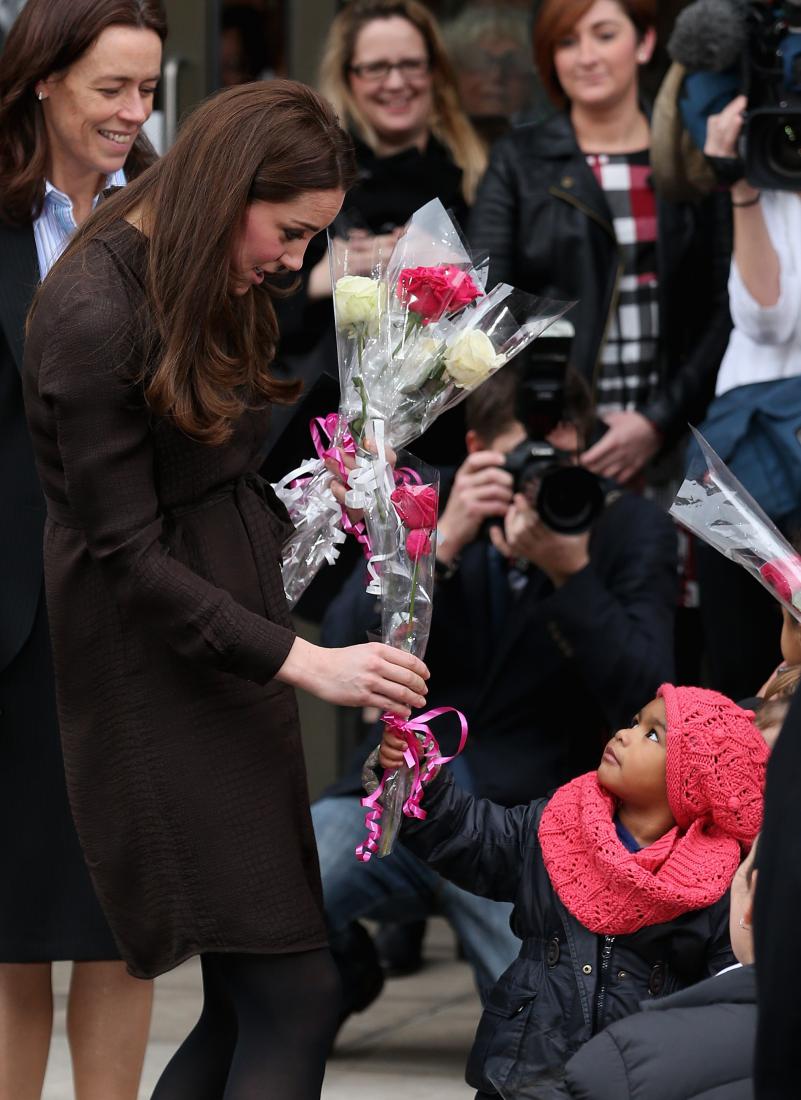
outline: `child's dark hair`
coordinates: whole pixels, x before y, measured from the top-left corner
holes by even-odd
[[[467,428],[476,432],[487,445],[517,421],[515,407],[519,375],[513,366],[498,371],[486,382],[475,390],[465,401],[465,418]],[[578,431],[581,447],[588,444],[594,420],[594,410],[592,398],[589,388],[583,377],[570,366],[565,374],[564,393],[564,419],[575,425]]]

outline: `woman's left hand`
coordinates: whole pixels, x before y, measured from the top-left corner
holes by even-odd
[[[603,418],[610,427],[601,439],[581,456],[581,464],[597,475],[610,478],[624,484],[634,477],[658,451],[661,441],[659,432],[647,418],[635,411],[608,412]]]
[[[349,487],[342,473],[338,460],[332,457],[324,459],[326,468],[334,475],[331,484],[331,490],[336,500],[346,511],[353,524],[359,523],[363,518],[363,510],[347,508],[345,502],[345,497]],[[356,465],[355,456],[340,450],[342,462],[348,474]]]
[[[341,472],[338,460],[332,457],[324,460],[327,469],[334,475],[331,485],[332,493],[339,504],[345,508],[352,523],[359,523],[363,518],[363,510],[346,508],[345,497],[349,487]],[[356,457],[340,450],[343,465],[348,473],[356,467]],[[391,447],[386,446],[385,451],[390,467],[394,470],[397,460],[397,454]],[[370,450],[374,449],[374,445],[367,443],[366,447]]]
[[[747,98],[741,95],[736,97],[718,114],[710,116],[707,121],[707,135],[704,151],[706,156],[728,159],[736,158],[738,154],[738,141],[743,128],[744,114],[747,108]]]

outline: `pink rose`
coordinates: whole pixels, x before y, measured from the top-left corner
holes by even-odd
[[[403,524],[411,530],[417,530],[424,529],[431,530],[437,525],[438,509],[438,491],[433,485],[412,485],[399,485],[392,493],[390,498]]]
[[[431,551],[432,547],[431,540],[427,531],[423,529],[414,529],[409,531],[406,541],[406,549],[412,562],[417,562],[421,558],[427,556]]]
[[[762,577],[774,590],[781,599],[788,603],[793,603],[793,594],[801,588],[801,558],[796,557],[783,560],[777,559],[762,565],[759,571]]]
[[[424,324],[440,319],[446,311],[456,312],[483,294],[467,273],[448,264],[431,267],[406,268],[400,274],[397,287],[397,295],[410,311],[419,315]]]

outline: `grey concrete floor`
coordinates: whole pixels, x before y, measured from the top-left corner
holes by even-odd
[[[463,1081],[464,1065],[480,1012],[469,967],[456,959],[453,936],[443,921],[430,921],[425,947],[427,966],[417,975],[388,981],[384,992],[367,1013],[354,1016],[344,1026],[326,1073],[323,1100],[451,1100],[470,1100],[475,1094]],[[196,1020],[200,1003],[199,967],[192,960],[157,981],[152,1034],[147,1053],[140,1100],[148,1099],[163,1067]],[[69,975],[69,964],[57,964],[55,978],[57,1012],[54,1038],[43,1100],[74,1100],[64,1028],[64,1007]]]

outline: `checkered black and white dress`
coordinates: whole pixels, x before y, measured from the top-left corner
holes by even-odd
[[[587,154],[587,161],[604,193],[611,212],[623,267],[617,309],[610,322],[602,352],[597,387],[598,413],[641,408],[652,397],[658,383],[657,356],[659,324],[657,260],[657,214],[655,194],[651,185],[649,153],[645,151],[626,154]]]

